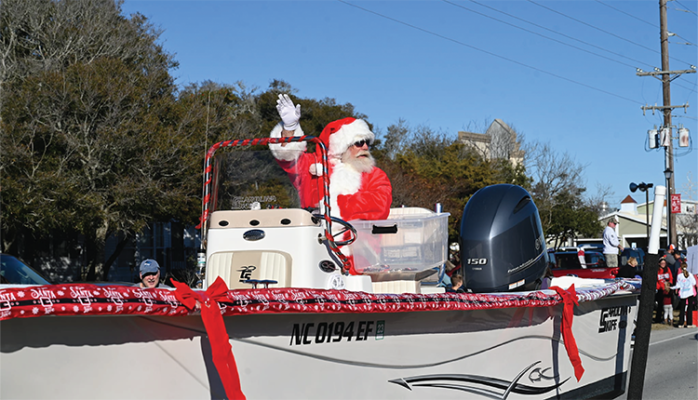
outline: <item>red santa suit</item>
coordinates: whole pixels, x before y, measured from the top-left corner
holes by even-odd
[[[328,124],[323,130],[320,136],[328,151],[328,172],[330,179],[330,199],[331,215],[349,221],[357,219],[372,220],[387,219],[392,201],[392,188],[386,173],[375,166],[369,172],[359,172],[350,165],[342,162],[341,158],[345,151],[356,142],[362,140],[373,141],[375,137],[364,120],[345,118]],[[278,144],[269,144],[270,149],[280,165],[287,173],[299,193],[302,208],[323,208],[324,189],[321,177],[323,172],[318,153],[306,153],[306,142],[293,142],[282,146]],[[278,124],[271,132],[271,137],[281,137],[282,124]],[[304,136],[303,130],[299,127],[294,131],[294,136]],[[344,246],[341,251],[346,255],[350,255],[349,249]],[[356,273],[352,263],[351,273]]]

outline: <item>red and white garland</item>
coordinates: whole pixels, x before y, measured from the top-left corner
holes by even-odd
[[[562,297],[553,291],[487,294],[455,293],[427,294],[373,294],[340,290],[302,289],[298,288],[230,290],[218,302],[223,316],[277,313],[385,313],[423,311],[474,310],[519,307],[545,307],[563,303]],[[9,287],[0,289],[0,320],[55,315],[150,315],[179,316],[199,313],[199,309],[187,309],[177,297],[172,289],[143,289],[136,287],[117,285],[100,286],[91,284],[57,284],[41,286]],[[623,280],[600,287],[575,291],[579,302],[591,301],[608,296],[620,290],[633,290],[633,286]]]

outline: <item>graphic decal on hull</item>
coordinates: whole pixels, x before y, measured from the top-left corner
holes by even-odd
[[[627,327],[627,321],[623,320],[623,317],[627,317],[631,310],[631,306],[623,306],[619,307],[603,308],[601,313],[598,332],[601,333],[614,331],[617,329],[623,329]]]
[[[518,382],[528,371],[528,377],[531,382],[536,382],[544,380],[555,380],[557,377],[547,375],[550,369],[532,368],[542,361],[538,361],[523,369],[512,381],[478,375],[458,374],[432,374],[395,379],[388,381],[406,388],[411,391],[413,387],[429,387],[464,391],[495,399],[506,399],[511,392],[523,395],[539,395],[549,392],[558,388],[570,379],[570,377],[556,384],[548,386],[529,386]],[[475,384],[481,387],[475,386],[469,384]],[[499,389],[494,390],[489,388]]]

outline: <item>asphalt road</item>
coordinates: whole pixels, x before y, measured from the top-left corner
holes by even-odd
[[[651,332],[649,350],[643,393],[643,399],[652,400],[698,400],[698,328],[675,328],[658,324],[654,324]],[[627,399],[627,391],[617,399]]]

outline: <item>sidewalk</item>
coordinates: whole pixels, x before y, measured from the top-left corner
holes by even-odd
[[[679,311],[674,309],[673,314],[673,318],[672,325],[666,325],[662,323],[657,323],[653,322],[651,330],[660,330],[681,329],[685,328],[678,328],[679,318]],[[696,329],[696,325],[698,322],[695,317],[693,319],[693,326],[688,327],[692,329]]]

